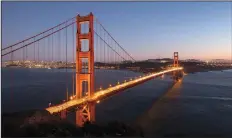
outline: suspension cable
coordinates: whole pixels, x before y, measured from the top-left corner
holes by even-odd
[[[116,53],[117,53],[118,57],[119,56],[124,60],[126,59],[123,57],[117,52],[113,49],[112,48],[109,44],[107,44],[105,40],[101,37],[94,31],[94,32],[104,43],[105,44],[109,47]]]
[[[76,15],[75,17],[73,17],[67,20],[66,21],[59,24],[49,29],[47,29],[47,30],[40,33],[31,37],[26,39],[14,44],[9,46],[2,49],[0,50],[5,50],[11,47],[13,47],[19,44],[24,42],[25,41],[29,40],[36,37],[49,31],[54,29],[55,28],[56,28],[62,25],[68,21],[73,20],[71,19],[75,19]]]
[[[67,96],[68,96],[68,79],[67,66],[67,27],[65,30],[65,37],[66,41],[65,39],[66,46],[65,44],[66,50],[66,82]],[[67,23],[66,22],[66,24],[67,24]],[[69,97],[67,97],[67,98],[68,98]]]
[[[75,33],[74,35],[74,25],[72,25],[72,33],[73,39],[72,37],[73,41],[72,39],[73,45],[73,64],[76,64],[74,63],[75,61],[75,50],[74,37]],[[74,80],[75,82],[74,78],[75,72],[73,69],[73,77],[72,75],[73,79],[72,82],[73,80],[73,97],[75,94],[75,89]]]
[[[118,45],[121,49],[129,55],[132,60],[137,61],[123,48],[112,36],[105,28],[96,17],[95,19],[98,24],[100,24],[100,26],[104,29],[107,34],[108,32],[108,34]]]
[[[52,60],[51,60],[53,63],[53,34],[51,37],[52,41],[51,39],[52,43],[51,41],[52,45],[52,54],[51,52]],[[53,33],[53,28],[52,31]]]
[[[29,43],[14,50],[6,53],[0,56],[2,56],[2,57],[9,54],[10,53],[16,51],[25,47],[32,44],[45,38],[60,31],[75,23],[76,22],[73,22],[68,25],[62,28],[47,35],[43,37],[38,39],[35,41]]]

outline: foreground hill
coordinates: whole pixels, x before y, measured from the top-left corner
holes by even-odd
[[[38,111],[28,111],[13,113],[2,114],[2,136],[5,137],[46,137],[50,136],[55,137],[66,136],[70,137],[71,136],[84,136],[88,135],[93,136],[141,136],[143,135],[141,129],[124,124],[116,121],[110,122],[108,124],[104,125],[92,124],[87,122],[83,127],[77,127],[74,125],[65,120],[61,120],[60,116],[50,114],[46,111],[40,111],[36,110]]]

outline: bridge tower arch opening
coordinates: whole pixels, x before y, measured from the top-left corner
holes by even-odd
[[[76,42],[76,97],[77,99],[81,98],[85,96],[83,93],[84,90],[83,83],[86,83],[87,85],[86,95],[91,96],[94,94],[94,29],[93,31],[94,27],[93,25],[94,21],[94,17],[92,13],[88,14],[90,15],[85,16],[81,16],[78,14],[76,18],[77,23]],[[86,121],[94,122],[95,120],[95,108],[94,104],[88,103],[86,105],[82,106],[80,110],[76,111],[76,123],[78,126],[82,126]],[[87,31],[81,26],[85,26],[84,25],[88,26],[88,30]],[[84,46],[83,41],[87,41],[88,42],[86,47]]]

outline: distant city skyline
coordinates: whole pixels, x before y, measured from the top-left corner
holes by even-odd
[[[180,59],[199,59],[203,60],[216,59],[224,59],[231,60],[232,58],[232,6],[232,2],[2,2],[2,47],[5,47],[54,26],[79,13],[83,15],[93,12],[94,16],[98,18],[117,41],[137,60],[142,60],[159,58],[171,58],[174,51],[179,52]]]

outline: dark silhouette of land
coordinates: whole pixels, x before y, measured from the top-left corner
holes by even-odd
[[[86,122],[83,127],[78,127],[74,124],[70,123],[66,120],[61,120],[61,118],[57,115],[53,115],[49,114],[49,112],[43,110],[37,111],[39,110],[35,111],[25,111],[14,113],[8,113],[2,114],[2,136],[5,137],[58,137],[62,136],[71,137],[76,136],[74,137],[93,136],[143,136],[143,131],[139,128],[134,126],[130,126],[121,122],[116,121],[108,122],[108,124],[103,125]]]
[[[108,63],[96,62],[94,63],[95,69],[103,69],[122,70],[128,70],[137,72],[141,72],[145,73],[154,72],[160,71],[172,66],[173,64],[172,59],[164,59],[168,61],[166,62],[152,62],[147,60],[145,61],[140,61],[134,62],[128,61],[117,63]],[[184,68],[184,72],[187,73],[203,72],[217,70],[221,70],[232,69],[232,67],[229,63],[227,64],[208,64],[204,62],[193,62],[195,61],[187,62],[179,61],[180,66],[183,66]],[[50,66],[50,68],[64,69],[68,68],[71,69],[75,69],[75,63],[69,63],[68,62],[67,67],[65,63],[59,62],[53,62],[54,66]],[[26,64],[23,63],[21,64],[12,63],[5,66],[6,67],[14,67],[27,68]],[[49,63],[46,63],[46,65],[48,64],[49,66]]]
[[[141,61],[141,62],[128,63],[120,64],[119,69],[128,69],[134,71],[141,72],[145,73],[154,72],[160,71],[166,68],[171,67],[173,63],[172,62],[160,63],[149,62],[145,61]],[[180,66],[184,67],[184,72],[187,73],[204,72],[211,71],[232,69],[232,66],[228,64],[224,65],[219,65],[207,64],[203,62],[202,63],[196,62],[179,62]]]

